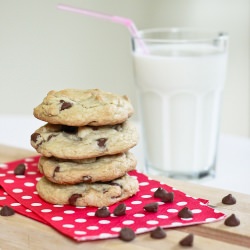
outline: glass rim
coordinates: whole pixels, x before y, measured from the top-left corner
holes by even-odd
[[[221,31],[217,31],[209,29],[194,28],[184,27],[178,27],[166,28],[161,27],[157,28],[152,28],[139,30],[137,34],[131,37],[135,40],[139,39],[145,42],[158,43],[201,43],[219,41],[224,41],[228,40],[228,33]],[[192,34],[199,35],[199,38],[194,36],[193,38],[189,37],[176,38],[163,38],[147,37],[147,35],[151,34],[157,34],[155,33],[168,34]]]

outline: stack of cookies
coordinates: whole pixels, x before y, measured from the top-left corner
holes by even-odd
[[[31,136],[31,144],[41,156],[38,167],[43,176],[37,183],[37,190],[39,195],[48,202],[54,204],[70,204],[76,206],[92,206],[101,207],[110,205],[134,195],[138,190],[138,181],[130,176],[126,173],[136,168],[136,160],[133,154],[128,151],[138,143],[138,136],[137,131],[133,123],[128,120],[133,113],[133,107],[126,96],[121,96],[95,89],[87,90],[66,89],[61,91],[50,91],[44,99],[43,102],[34,109],[34,116],[39,119],[48,123],[35,131]]]

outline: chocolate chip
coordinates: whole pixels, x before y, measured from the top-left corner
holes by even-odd
[[[60,111],[71,108],[73,105],[73,104],[69,102],[65,102],[64,100],[60,100],[61,106]]]
[[[15,214],[15,211],[10,207],[6,205],[5,206],[4,205],[0,211],[0,215],[3,216],[10,216]]]
[[[26,168],[25,164],[21,163],[22,164],[17,165],[15,169],[14,170],[14,174],[17,175],[24,175],[25,173]]]
[[[183,218],[192,218],[193,216],[193,215],[192,211],[187,208],[189,207],[185,207],[181,209],[178,213],[178,217]]]
[[[91,183],[92,179],[92,177],[90,176],[83,176],[82,179],[84,183]]]
[[[108,139],[106,138],[101,138],[97,140],[97,143],[99,147],[105,147],[105,144]]]
[[[162,197],[161,201],[165,203],[169,202],[173,202],[174,198],[174,193],[172,192],[168,192],[170,193],[166,193],[165,195],[162,195]]]
[[[95,215],[97,217],[102,217],[100,218],[109,217],[110,216],[110,212],[107,207],[104,206],[96,210]]]
[[[56,173],[60,171],[60,167],[58,166],[56,166],[55,170],[54,168],[53,179],[55,177]]]
[[[158,210],[158,203],[157,202],[153,202],[153,203],[146,204],[143,208],[148,212],[157,212]]]
[[[125,227],[121,229],[119,234],[119,238],[124,241],[131,241],[135,238],[135,234],[133,230],[131,228]]]
[[[222,202],[223,204],[230,205],[236,204],[236,200],[235,197],[232,196],[232,194],[228,194],[227,196],[223,197]]]
[[[121,216],[126,214],[126,207],[125,203],[122,203],[118,205],[114,210],[113,214],[116,216]]]
[[[72,134],[76,134],[78,131],[78,127],[74,126],[72,126],[62,125],[61,128],[62,131],[66,133]]]
[[[150,234],[151,238],[160,239],[164,238],[166,237],[166,233],[165,230],[164,230],[160,227],[159,226],[157,227],[152,231],[151,232]]]
[[[154,197],[157,198],[162,198],[166,193],[167,195],[167,191],[164,189],[160,187],[154,192]]]
[[[40,138],[40,134],[35,132],[35,134],[34,132],[31,136],[31,140],[36,143],[38,139],[39,136]]]
[[[52,138],[57,136],[59,134],[52,134],[48,136],[47,141],[50,141]]]
[[[193,234],[188,234],[187,236],[182,239],[179,243],[181,246],[189,247],[193,246],[193,242],[194,236]]]
[[[234,215],[236,214],[233,214],[229,216],[229,218],[228,216],[224,222],[225,225],[228,226],[232,227],[240,225],[240,220]]]
[[[81,196],[83,195],[79,194],[75,193],[77,194],[72,194],[70,198],[69,197],[68,201],[70,205],[75,205],[78,198],[83,197]]]

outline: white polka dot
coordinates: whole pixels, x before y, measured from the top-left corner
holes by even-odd
[[[32,199],[32,196],[22,196],[21,198],[25,200]]]
[[[154,192],[159,188],[153,188],[149,191]]]
[[[136,231],[136,233],[143,233],[148,231],[148,229],[146,228],[137,228]]]
[[[176,203],[176,205],[180,206],[184,206],[187,205],[187,202],[183,201],[181,202]]]
[[[22,205],[19,203],[11,203],[10,205],[14,207]]]
[[[23,175],[16,175],[15,177],[18,179],[23,179],[27,176]]]
[[[184,221],[189,221],[193,220],[193,218],[179,218]]]
[[[148,220],[146,223],[150,225],[155,225],[159,223],[158,221],[154,220]]]
[[[6,175],[7,174],[2,174],[1,172],[0,177],[5,177]]]
[[[65,210],[64,213],[67,214],[74,214],[76,212],[73,210]]]
[[[172,190],[178,191],[178,189],[176,188],[172,188]]]
[[[215,209],[214,208],[214,213],[220,213],[220,211]]]
[[[205,221],[208,222],[212,222],[216,220],[215,218],[206,218]]]
[[[87,229],[90,230],[98,230],[100,228],[97,226],[88,226]]]
[[[16,188],[17,189],[13,189],[12,192],[15,193],[22,193],[24,191],[22,189]]]
[[[162,219],[167,219],[170,218],[166,215],[157,215],[157,218]]]
[[[7,171],[8,174],[14,174],[14,171],[12,170]]]
[[[33,194],[38,195],[38,192],[36,191],[34,191]]]
[[[10,179],[6,179],[5,178],[4,183],[9,184],[14,183],[14,180]]]
[[[103,239],[112,237],[112,234],[106,233],[101,233],[99,236],[99,238]]]
[[[110,231],[116,232],[120,232],[121,228],[122,227],[114,227],[110,229],[112,230]]]
[[[33,212],[29,209],[24,210],[29,213],[31,213]]]
[[[33,162],[35,160],[32,158],[25,158],[25,161],[28,162]]]
[[[158,202],[157,201],[158,205],[163,205],[167,203],[163,202]]]
[[[7,198],[5,196],[1,196],[0,199],[1,200],[5,200]]]
[[[0,163],[0,168],[4,169],[8,168],[8,165],[4,163]]]
[[[78,231],[74,231],[74,234],[79,235],[85,235],[87,233],[84,231],[76,230]]]
[[[141,198],[151,198],[153,196],[151,195],[142,195]]]
[[[74,225],[72,224],[63,224],[62,227],[67,228],[74,228]]]
[[[38,181],[42,178],[40,177],[36,177],[35,180]]]
[[[141,204],[143,202],[141,201],[132,201],[131,204],[136,205],[137,204]]]
[[[179,226],[184,225],[180,222],[174,222],[170,224],[173,226]]]
[[[81,223],[85,223],[87,220],[83,218],[79,218],[74,220],[76,221],[74,222]]]
[[[145,186],[149,185],[149,182],[142,182],[138,184],[141,186]]]
[[[64,206],[65,205],[55,204],[54,203],[53,207],[59,207],[59,208]]]
[[[132,208],[128,206],[126,206],[126,210],[131,210]]]
[[[36,185],[35,184],[31,182],[26,182],[25,181],[24,186],[28,187],[32,187]]]
[[[108,220],[101,220],[97,222],[100,224],[109,224],[111,222]]]
[[[172,213],[177,213],[179,211],[176,209],[167,209],[167,212]]]
[[[31,206],[38,207],[36,206],[41,206],[43,204],[39,203],[32,203]]]
[[[202,212],[202,210],[200,209],[193,209],[191,210],[193,214],[197,214]]]
[[[53,211],[50,209],[42,209],[41,212],[44,213],[48,213]]]
[[[139,218],[140,218],[145,216],[146,215],[141,213],[137,213],[132,216]]]
[[[34,171],[28,171],[27,174],[30,175],[36,175],[38,173]]]
[[[90,216],[95,216],[95,212],[88,212],[87,215]]]
[[[59,221],[63,220],[63,217],[59,216],[55,216],[50,219],[54,221]]]
[[[134,224],[134,221],[132,220],[126,220],[121,223],[125,225],[130,225]]]
[[[186,197],[192,197],[190,195],[186,194]]]
[[[85,209],[87,207],[85,206],[76,206],[77,209]]]

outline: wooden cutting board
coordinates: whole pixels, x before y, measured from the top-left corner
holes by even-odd
[[[189,233],[194,233],[194,243],[193,247],[188,249],[223,249],[227,250],[244,249],[250,249],[250,195],[232,192],[225,190],[218,189],[166,178],[157,176],[152,178],[160,180],[195,197],[200,197],[209,200],[211,205],[228,215],[235,213],[242,223],[237,227],[225,227],[224,221],[184,227],[166,230],[167,234],[167,238],[158,240],[150,238],[149,233],[139,235],[131,242],[124,242],[118,239],[113,239],[84,242],[78,243],[62,235],[50,227],[18,214],[8,217],[0,217],[0,250],[41,249],[45,250],[58,249],[62,250],[71,249],[103,249],[110,250],[114,249],[125,250],[131,249],[135,250],[164,249],[187,249],[179,246],[178,242]],[[25,157],[36,155],[36,152],[29,151],[22,149],[0,145],[0,163],[11,161]],[[237,198],[237,204],[230,206],[222,204],[220,199],[231,192]]]

